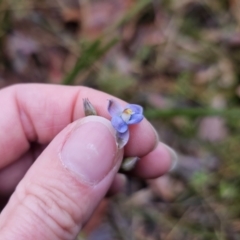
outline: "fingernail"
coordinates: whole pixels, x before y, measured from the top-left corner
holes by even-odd
[[[155,148],[157,147],[160,140],[159,134],[158,133],[156,129],[151,125],[152,128],[154,132],[156,141]]]
[[[80,180],[90,185],[94,185],[101,181],[113,168],[118,160],[116,156],[119,156],[115,138],[111,130],[111,126],[109,121],[100,117],[92,116],[86,118],[78,124],[76,128],[73,129],[63,146],[61,153],[61,159],[63,164],[66,168],[72,172],[77,175]]]
[[[176,152],[172,148],[167,145],[163,143],[160,144],[162,144],[166,147],[170,155],[171,159],[171,166],[169,170],[170,171],[171,171],[176,168],[178,160],[178,156]]]

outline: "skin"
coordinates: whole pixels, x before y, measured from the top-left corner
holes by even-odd
[[[74,239],[107,193],[116,193],[122,186],[124,179],[118,172],[122,157],[137,156],[141,158],[132,174],[144,179],[155,178],[167,172],[171,167],[171,156],[166,146],[159,142],[155,130],[145,118],[141,123],[130,126],[130,139],[124,149],[116,149],[115,139],[111,133],[110,115],[107,111],[107,99],[114,99],[124,106],[125,102],[105,93],[84,87],[73,87],[38,84],[21,84],[2,89],[0,93],[0,201],[3,207],[6,200],[11,196],[10,200],[1,213],[0,218],[0,239]],[[109,129],[98,127],[100,128],[92,133],[97,139],[99,134],[105,138],[100,149],[104,149],[105,145],[111,146],[114,153],[114,162],[110,169],[105,174],[102,180],[95,184],[90,184],[74,173],[67,170],[61,162],[61,149],[74,129],[80,126],[83,131],[86,126],[83,121],[91,121],[92,129],[98,121]],[[82,98],[88,98],[96,109],[99,117],[84,118],[84,112],[82,102]],[[104,159],[109,151],[103,151],[102,156],[97,156]],[[104,167],[105,162],[103,160],[98,168]]]

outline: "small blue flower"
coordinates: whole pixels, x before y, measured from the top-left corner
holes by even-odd
[[[122,147],[126,144],[129,138],[128,124],[129,125],[139,123],[144,118],[143,113],[143,109],[141,106],[134,104],[129,104],[124,108],[121,107],[117,102],[113,100],[109,100],[108,108],[108,112],[109,112],[112,118],[111,121],[112,125],[115,129],[117,132],[117,137],[120,142],[119,145]]]

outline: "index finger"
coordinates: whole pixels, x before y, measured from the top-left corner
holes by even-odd
[[[83,98],[88,98],[95,108],[100,116],[110,119],[107,109],[107,101],[110,97],[116,99],[120,104],[124,106],[125,102],[110,95],[102,92],[85,87],[36,84],[19,84],[0,90],[0,169],[17,159],[29,149],[32,142],[37,142],[41,144],[47,144],[62,130],[70,123],[84,116],[84,111],[82,101]],[[146,155],[153,150],[157,142],[157,136],[151,124],[145,119],[140,123],[130,127],[130,138],[128,143],[125,148],[125,156],[142,156]]]

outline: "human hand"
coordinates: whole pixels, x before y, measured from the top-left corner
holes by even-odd
[[[120,179],[117,173],[123,156],[136,156],[141,157],[132,174],[142,178],[155,178],[167,172],[172,166],[172,153],[167,146],[159,142],[155,131],[149,122],[145,119],[139,124],[130,126],[130,139],[124,149],[118,149],[115,140],[114,132],[109,120],[110,116],[107,111],[107,99],[114,97],[104,93],[84,87],[71,87],[51,85],[31,84],[22,84],[0,90],[0,198],[11,195],[10,199],[0,215],[0,239],[74,239],[108,191],[117,188]],[[89,99],[101,117],[97,116],[84,117],[82,102],[83,97]],[[121,104],[125,103],[118,99]]]

